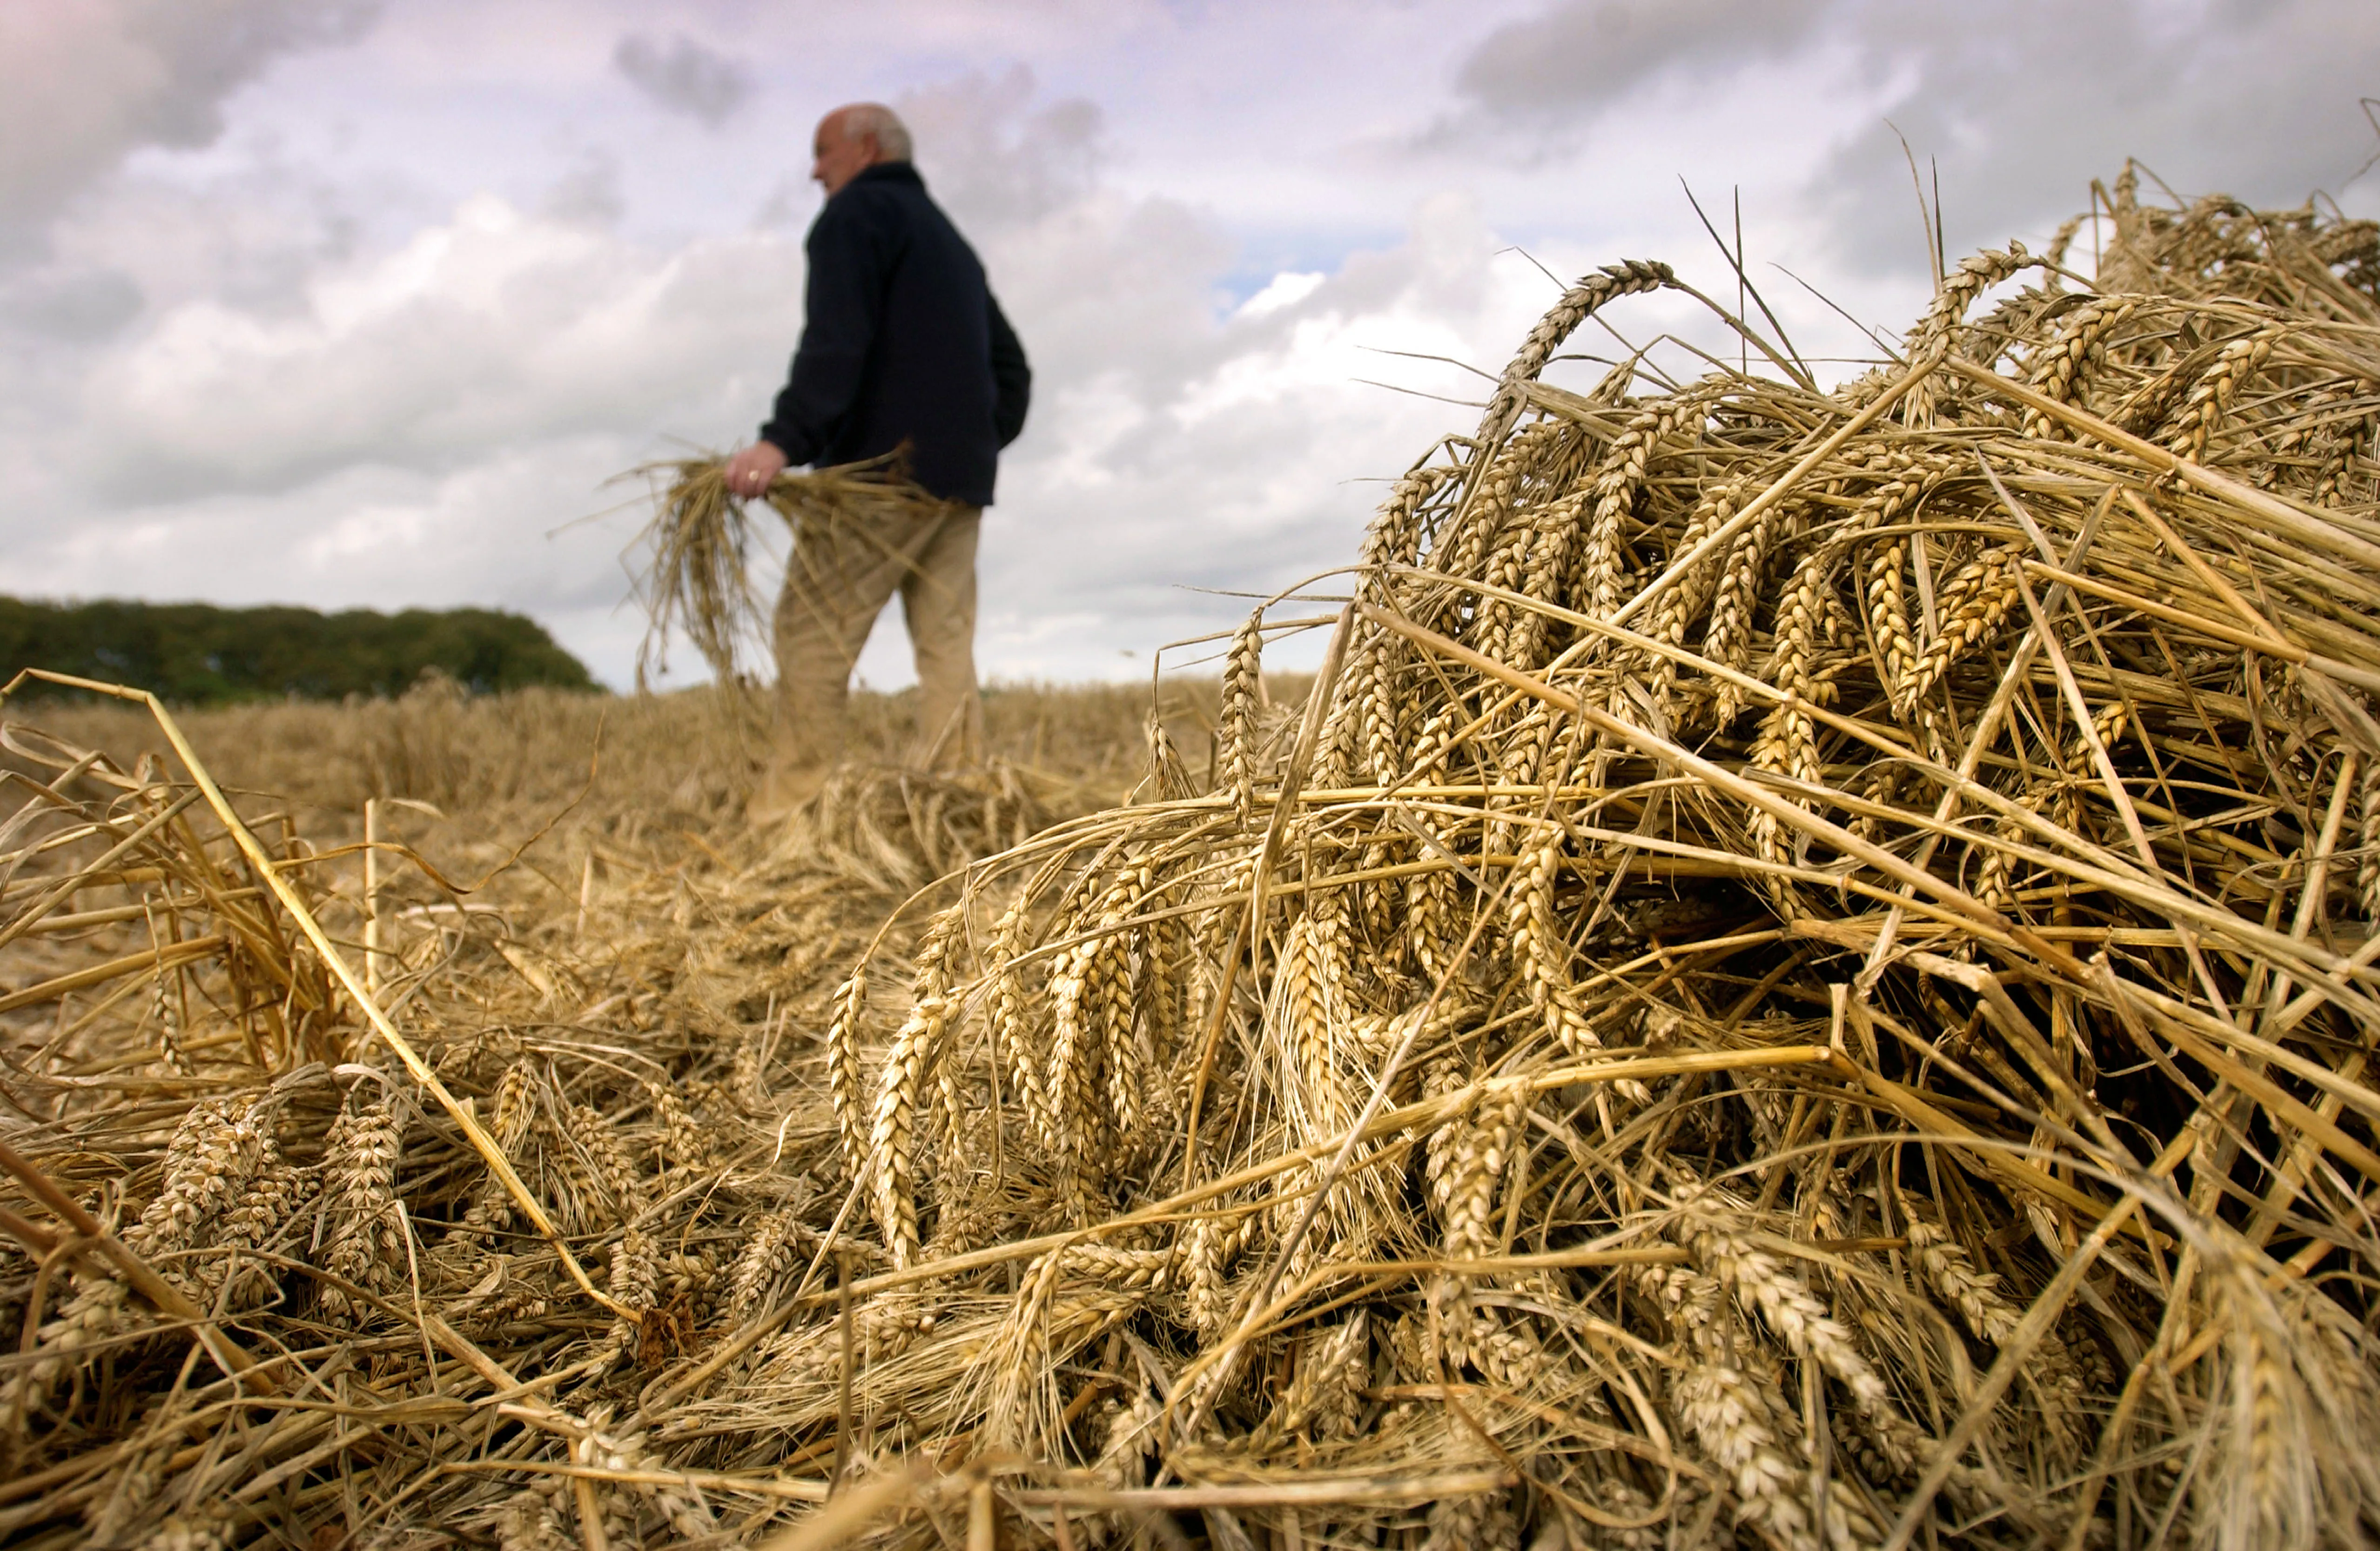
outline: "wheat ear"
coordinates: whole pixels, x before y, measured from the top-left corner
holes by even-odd
[[[325,1206],[330,1218],[330,1240],[324,1261],[327,1269],[367,1290],[379,1291],[393,1284],[395,1267],[405,1261],[404,1230],[395,1187],[402,1134],[385,1084],[366,1078],[354,1084],[327,1139],[323,1166]],[[362,1313],[334,1286],[322,1292],[323,1308],[334,1315]]]
[[[867,1164],[867,1138],[862,1133],[856,1032],[867,1000],[868,965],[863,957],[834,993],[824,1042],[827,1081],[841,1157],[848,1179],[862,1179]]]
[[[1630,261],[1587,274],[1572,285],[1530,332],[1518,353],[1505,370],[1483,417],[1475,444],[1483,448],[1502,445],[1520,414],[1527,384],[1535,381],[1561,343],[1596,310],[1619,297],[1654,290],[1675,282],[1669,265],[1652,261]]]
[[[1254,803],[1254,749],[1263,649],[1262,610],[1250,615],[1234,636],[1226,658],[1217,724],[1218,760],[1224,788],[1231,793],[1236,813],[1243,823],[1247,823]]]
[[[928,1061],[935,1055],[955,1008],[949,992],[947,961],[953,941],[965,925],[965,900],[935,915],[921,938],[917,951],[912,1008],[888,1052],[880,1079],[871,1116],[867,1172],[874,1214],[897,1269],[913,1265],[918,1246],[915,1148],[919,1083]]]

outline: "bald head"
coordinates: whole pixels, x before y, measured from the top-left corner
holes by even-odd
[[[853,103],[837,108],[821,119],[815,133],[813,176],[832,198],[867,167],[888,162],[907,162],[912,156],[909,132],[890,108],[875,103]]]

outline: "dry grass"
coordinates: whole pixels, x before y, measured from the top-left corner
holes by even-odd
[[[4,1396],[18,1471],[0,1491],[0,1533],[32,1542],[560,1545],[760,1540],[796,1518],[801,1544],[1571,1545],[2352,1545],[2380,1530],[2374,1187],[2379,615],[2380,248],[2371,226],[2235,207],[2143,208],[2123,180],[2096,294],[2013,248],[1967,261],[1888,363],[1839,391],[1723,371],[1671,394],[1558,393],[1536,375],[1595,309],[1673,281],[1643,262],[1588,277],[1534,331],[1475,435],[1405,477],[1372,529],[1336,648],[1302,710],[1260,705],[1261,631],[1236,634],[1220,697],[1163,728],[1134,804],[1098,810],[1016,763],[968,782],[855,774],[772,849],[720,822],[747,769],[724,699],[626,703],[616,777],[480,895],[456,899],[406,871],[367,1010],[343,970],[371,917],[355,865],[261,818],[240,845],[173,766],[118,775],[12,728],[26,784],[1,909],[20,1257],[0,1272],[25,1338]],[[577,758],[491,756],[492,727],[388,740],[480,805],[440,856],[492,862],[571,786]],[[283,790],[378,795],[370,719],[484,714],[409,705],[322,714],[321,755],[280,770]],[[228,769],[279,758],[222,722],[207,737]],[[1213,758],[1166,752],[1220,721]]]

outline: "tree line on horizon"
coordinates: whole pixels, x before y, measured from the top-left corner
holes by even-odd
[[[156,603],[115,600],[65,602],[0,598],[0,684],[31,667],[150,691],[171,704],[203,706],[271,699],[334,700],[401,695],[428,673],[444,674],[473,694],[488,694],[538,685],[592,692],[601,689],[583,664],[527,616],[489,609],[322,612],[295,605],[228,608],[200,603]],[[36,680],[28,682],[19,694],[57,695],[74,692]]]

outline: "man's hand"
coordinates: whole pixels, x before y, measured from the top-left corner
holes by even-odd
[[[783,450],[764,440],[738,451],[727,462],[724,472],[725,486],[732,494],[748,499],[764,496],[772,479],[786,467],[787,459]]]

